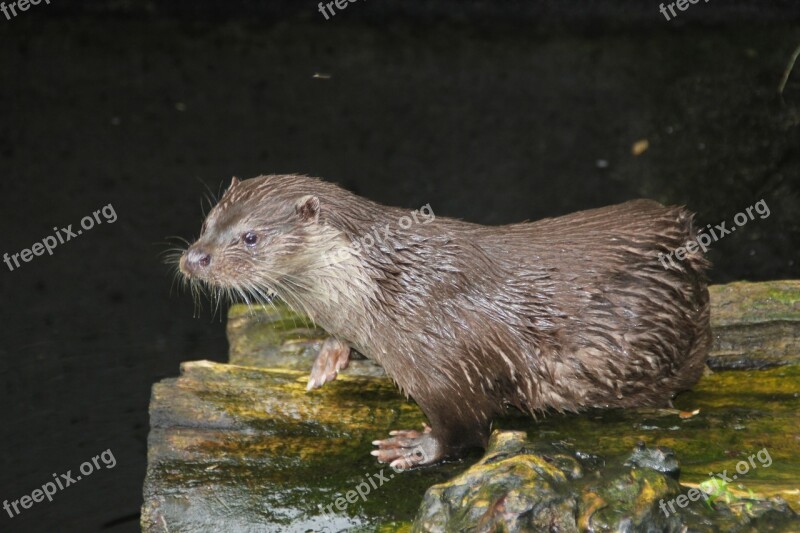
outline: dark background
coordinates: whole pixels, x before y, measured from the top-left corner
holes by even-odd
[[[180,360],[225,360],[224,313],[212,317],[207,304],[197,319],[190,295],[171,289],[172,271],[160,258],[169,236],[195,237],[203,217],[200,203],[208,187],[216,193],[234,175],[245,178],[265,173],[299,172],[324,177],[376,201],[415,208],[429,202],[435,213],[493,224],[539,218],[641,197],[690,206],[703,225],[727,220],[763,198],[770,207],[770,218],[754,220],[713,246],[713,282],[798,277],[800,226],[796,216],[800,198],[800,64],[780,97],[776,90],[791,54],[800,43],[800,12],[793,2],[700,2],[667,23],[655,2],[487,2],[359,0],[326,22],[313,2],[88,2],[76,5],[55,0],[32,7],[9,22],[0,14],[0,253],[16,253],[111,202],[119,220],[95,228],[10,272],[1,262],[0,397],[3,415],[0,438],[0,500],[15,500],[109,448],[118,466],[97,472],[12,519],[0,508],[0,531],[137,531],[145,464],[150,385],[177,373]],[[630,147],[645,138],[650,149],[635,157]]]

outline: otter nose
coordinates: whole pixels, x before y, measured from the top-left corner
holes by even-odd
[[[182,258],[182,264],[184,272],[188,274],[196,274],[207,268],[211,262],[211,255],[203,250],[195,249],[189,249]]]

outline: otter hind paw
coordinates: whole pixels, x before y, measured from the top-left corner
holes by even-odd
[[[432,435],[430,427],[425,426],[424,432],[413,430],[398,430],[390,432],[390,437],[386,439],[373,441],[378,448],[370,453],[382,463],[389,463],[390,467],[396,470],[404,470],[432,464],[442,459],[441,447],[437,439]]]

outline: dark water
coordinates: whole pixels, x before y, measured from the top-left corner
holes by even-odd
[[[435,213],[493,224],[550,216],[639,197],[690,206],[703,224],[730,221],[762,199],[771,213],[751,220],[712,246],[713,281],[797,277],[800,258],[800,129],[800,69],[793,74],[781,99],[775,89],[800,35],[795,14],[765,22],[756,14],[706,22],[698,10],[689,23],[660,21],[656,10],[644,24],[547,26],[534,20],[473,24],[438,16],[417,25],[413,18],[375,23],[354,18],[324,22],[311,3],[300,19],[172,16],[48,13],[43,3],[9,22],[0,15],[0,171],[1,253],[14,254],[40,240],[110,204],[117,218],[101,223],[12,271],[1,263],[2,319],[0,382],[3,403],[0,501],[17,499],[106,450],[113,452],[117,466],[100,469],[12,519],[0,509],[1,531],[137,531],[146,456],[150,384],[177,374],[179,361],[197,359],[225,360],[224,317],[204,309],[196,319],[190,296],[170,290],[172,275],[159,256],[169,235],[191,238],[199,231],[206,183],[215,191],[232,177],[295,171],[325,177],[374,200],[414,208],[430,202]],[[646,139],[650,146],[637,157],[631,153],[633,143]]]

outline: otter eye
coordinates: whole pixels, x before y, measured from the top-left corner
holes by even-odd
[[[256,233],[252,232],[247,232],[243,237],[243,239],[246,245],[251,246],[255,245],[256,244],[258,240],[258,236]]]

